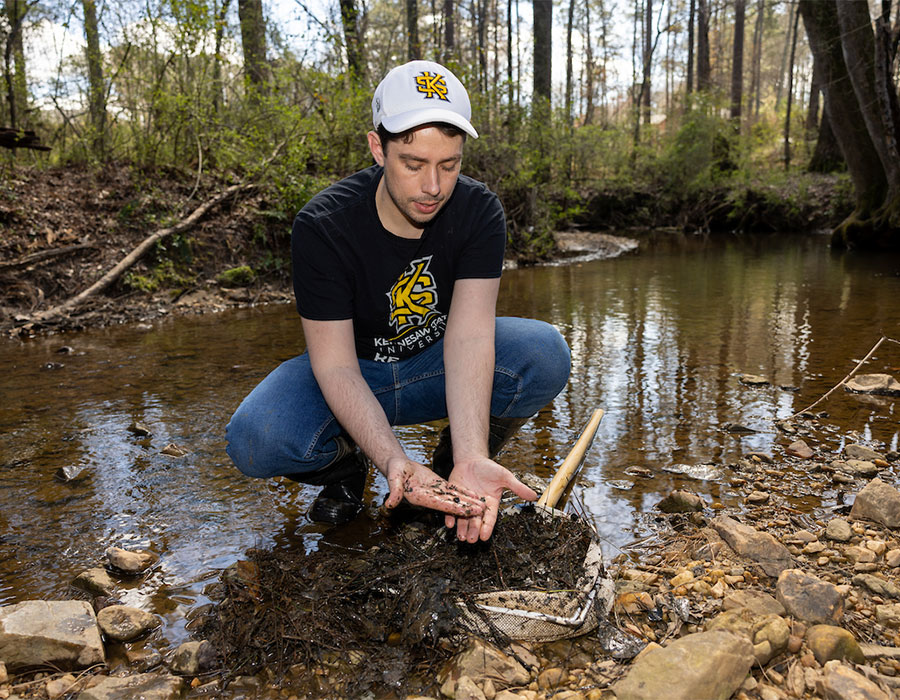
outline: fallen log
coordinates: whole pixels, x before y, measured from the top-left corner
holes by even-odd
[[[139,260],[158,242],[172,235],[186,232],[195,226],[210,210],[226,201],[238,193],[253,190],[257,185],[253,183],[245,183],[231,186],[193,210],[189,215],[173,226],[159,229],[144,239],[118,263],[91,286],[60,304],[44,311],[40,311],[23,320],[23,322],[44,323],[63,315],[75,309],[87,299],[106,289]]]
[[[51,150],[49,146],[41,144],[39,136],[32,130],[17,129],[6,127],[0,127],[0,146],[10,149],[25,148],[34,150],[47,151]]]
[[[95,249],[96,245],[89,243],[82,243],[44,250],[29,254],[17,260],[0,262],[0,269],[5,269],[25,266],[48,259],[65,255],[82,250],[91,249]]]

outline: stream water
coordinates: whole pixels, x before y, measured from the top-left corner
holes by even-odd
[[[642,239],[639,253],[620,258],[508,271],[504,275],[499,313],[545,319],[559,327],[573,350],[573,369],[569,386],[513,439],[501,462],[548,479],[596,407],[606,412],[574,494],[603,537],[608,556],[648,534],[654,506],[666,491],[682,485],[705,495],[707,501],[738,502],[719,468],[752,451],[778,453],[791,441],[773,423],[810,404],[840,381],[882,336],[900,339],[900,258],[833,254],[823,236],[693,237],[662,235]],[[120,599],[163,616],[166,625],[153,643],[163,649],[188,638],[187,619],[205,601],[203,587],[252,546],[310,549],[327,533],[303,516],[317,489],[278,480],[263,482],[243,477],[224,453],[223,427],[242,397],[274,366],[304,349],[300,324],[292,305],[279,305],[0,344],[0,605],[31,599],[71,598],[70,582],[80,571],[103,564],[106,547],[148,548],[161,555],[160,566],[147,578],[123,583]],[[820,406],[824,452],[837,452],[848,436],[884,450],[898,450],[900,400],[846,394],[840,390]],[[838,494],[804,487],[814,476],[792,474],[794,506],[811,514],[833,506]],[[412,454],[426,461],[440,425],[400,428],[401,439]],[[900,374],[900,344],[886,342],[862,371]],[[737,381],[741,372],[764,376],[772,384],[751,389]],[[380,476],[370,484],[369,501],[380,504],[387,490]],[[83,470],[79,479],[65,483],[54,477],[62,466]],[[136,420],[150,428],[150,437],[138,437],[128,429]],[[170,442],[188,451],[182,458],[160,454]],[[729,433],[728,424],[737,424],[756,432]],[[631,466],[649,470],[650,478],[636,476]]]

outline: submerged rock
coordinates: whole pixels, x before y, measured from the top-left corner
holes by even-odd
[[[664,513],[672,513],[695,512],[702,511],[705,505],[703,498],[696,494],[681,490],[674,490],[658,503],[657,507]]]
[[[787,454],[804,459],[808,459],[814,455],[813,451],[804,440],[796,440],[789,445],[786,449]]]
[[[73,585],[94,595],[110,596],[116,591],[116,583],[103,568],[93,568],[80,573],[73,581]]]
[[[848,459],[846,460],[837,460],[832,462],[831,466],[834,470],[844,472],[848,474],[865,478],[871,478],[879,474],[880,468],[871,461],[856,459]]]
[[[876,477],[860,491],[853,504],[850,514],[851,519],[870,520],[891,528],[900,527],[900,493],[897,489]]]
[[[764,386],[770,384],[769,380],[759,375],[745,374],[740,374],[739,379],[740,383],[749,386]]]
[[[873,374],[859,375],[847,381],[844,386],[846,391],[857,393],[888,395],[900,395],[900,383],[890,375],[878,373]]]
[[[89,603],[82,601],[26,601],[13,605],[0,607],[0,657],[10,670],[35,666],[53,666],[66,669],[79,669],[105,662],[105,654],[94,612]]]
[[[116,547],[109,547],[105,553],[108,561],[111,567],[118,571],[128,574],[134,575],[142,573],[154,565],[160,559],[155,553],[145,550],[131,551]]]
[[[612,687],[617,700],[695,700],[699,698],[724,700],[732,695],[742,684],[755,660],[751,643],[746,638],[724,631],[711,631],[687,635],[672,642],[667,646],[646,651],[636,659],[627,675]]]
[[[884,460],[884,455],[868,447],[856,443],[847,445],[844,449],[844,456],[848,459],[852,459],[873,462],[877,460]]]
[[[793,566],[793,561],[790,553],[785,546],[776,540],[772,535],[758,531],[752,527],[742,524],[728,516],[719,516],[711,521],[711,525],[725,541],[736,553],[757,563],[768,576],[776,577],[783,571]]]
[[[134,640],[160,625],[160,621],[155,615],[139,609],[123,605],[112,605],[101,610],[97,615],[97,621],[105,636],[115,641],[125,642]]]

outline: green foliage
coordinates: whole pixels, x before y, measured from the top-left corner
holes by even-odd
[[[249,265],[244,265],[226,270],[219,274],[216,281],[221,285],[231,287],[237,287],[248,286],[254,282],[257,276],[255,271]]]
[[[123,280],[125,286],[133,290],[149,293],[155,292],[161,289],[183,289],[193,285],[196,280],[195,276],[189,273],[180,272],[173,261],[168,259],[160,262],[152,268],[149,274],[143,275],[133,271],[127,273]]]

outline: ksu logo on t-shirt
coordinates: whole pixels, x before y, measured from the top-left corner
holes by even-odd
[[[377,351],[374,360],[385,362],[399,361],[400,356],[405,356],[427,347],[442,336],[446,325],[446,316],[437,309],[438,301],[438,290],[434,278],[429,270],[432,259],[430,255],[412,261],[387,294],[390,301],[390,324],[398,334],[390,338],[374,338]]]

